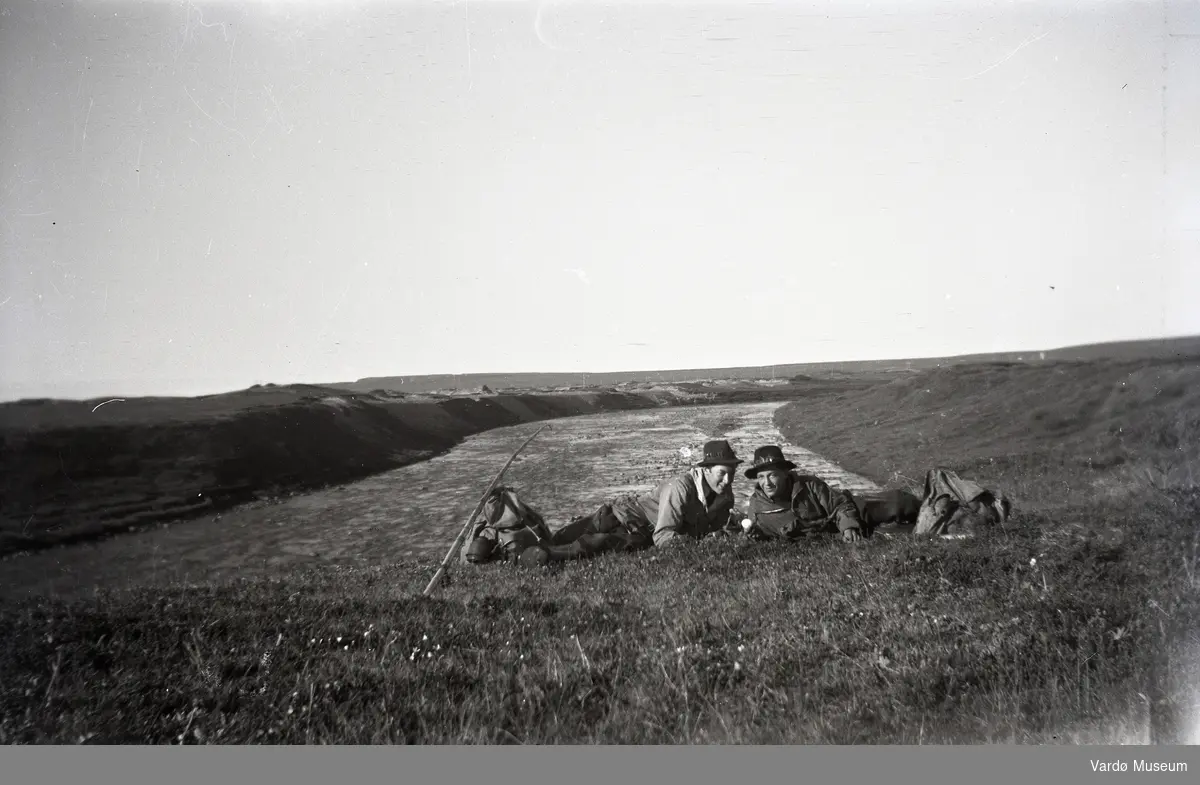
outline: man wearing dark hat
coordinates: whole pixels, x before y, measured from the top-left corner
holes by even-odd
[[[756,538],[792,540],[811,538],[839,532],[845,541],[857,541],[864,536],[865,530],[852,496],[848,492],[835,490],[819,478],[797,472],[795,464],[787,460],[778,446],[771,445],[758,448],[754,454],[751,467],[745,471],[746,477],[756,481],[756,489],[746,503],[742,524],[747,533]]]
[[[626,548],[636,548],[640,544],[662,547],[685,537],[699,538],[712,534],[727,531],[734,516],[734,500],[732,486],[737,466],[742,463],[726,440],[716,440],[705,443],[703,458],[686,472],[663,482],[655,490],[637,497],[626,497],[603,505],[593,513],[576,519],[555,531],[552,540],[553,545],[572,543],[591,535],[627,531],[630,541]]]
[[[728,441],[716,440],[705,443],[703,459],[687,472],[663,483],[652,493],[638,498],[638,504],[647,520],[654,522],[653,541],[655,546],[663,546],[682,536],[698,538],[725,530],[734,507],[733,483],[737,466],[744,462],[737,458]]]

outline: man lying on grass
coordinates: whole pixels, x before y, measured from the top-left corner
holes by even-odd
[[[572,540],[580,534],[606,530],[605,519],[611,514],[625,527],[649,537],[655,546],[664,546],[683,537],[697,538],[728,531],[735,501],[732,488],[737,468],[743,461],[737,457],[727,440],[715,440],[705,443],[703,459],[686,472],[663,482],[653,491],[638,497],[627,497],[602,506],[596,512],[567,524],[555,534]]]
[[[850,493],[843,490],[835,490],[818,477],[797,472],[795,464],[787,460],[778,446],[770,445],[758,448],[754,454],[752,466],[744,472],[748,478],[756,481],[756,488],[745,504],[745,515],[740,524],[750,537],[767,540],[798,540],[839,533],[846,542],[857,541],[870,534]]]
[[[519,537],[502,535],[488,542],[486,529],[481,529],[464,547],[462,560],[477,563],[500,558],[531,566],[584,557],[607,551],[663,547],[685,538],[699,538],[731,531],[736,525],[732,487],[737,466],[742,463],[726,440],[706,442],[702,460],[686,472],[662,482],[656,489],[640,496],[623,498],[602,505],[593,513],[577,518],[551,533],[544,526]]]

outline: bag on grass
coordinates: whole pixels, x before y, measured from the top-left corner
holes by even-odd
[[[925,477],[924,492],[914,534],[931,534],[936,535],[965,534],[980,526],[1004,523],[1011,514],[1011,503],[1004,495],[985,488],[971,481],[960,478],[955,472],[939,467],[929,471]]]
[[[497,486],[488,496],[460,552],[460,562],[477,564],[499,559],[513,559],[525,548],[550,541],[551,533],[541,513],[524,502],[513,488],[506,486]]]
[[[603,505],[591,515],[578,518],[553,533],[539,511],[521,499],[513,488],[499,486],[490,494],[461,552],[460,561],[476,564],[497,560],[514,561],[523,566],[541,566],[548,563],[587,558],[609,551],[634,550],[651,545],[649,534],[638,531],[615,514],[611,505]]]

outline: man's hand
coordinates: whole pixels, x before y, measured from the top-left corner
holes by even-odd
[[[861,531],[857,526],[847,528],[842,531],[842,539],[846,542],[855,542],[860,541],[863,539]]]

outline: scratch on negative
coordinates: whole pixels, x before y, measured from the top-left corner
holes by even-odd
[[[1006,62],[1027,46],[1043,39],[1055,31],[1067,17],[1071,16],[1083,0],[1077,0],[1068,11],[1047,30],[1039,35],[1032,36],[1024,40],[1006,55],[974,75],[965,77],[960,81],[968,81],[980,77]]]
[[[223,129],[238,136],[243,142],[247,141],[245,135],[236,129],[232,128],[211,115],[201,106],[191,94],[186,86],[182,89],[193,104],[204,116]]]
[[[123,402],[127,399],[110,399],[97,404],[92,410],[93,414],[98,408],[108,403],[115,402]]]

